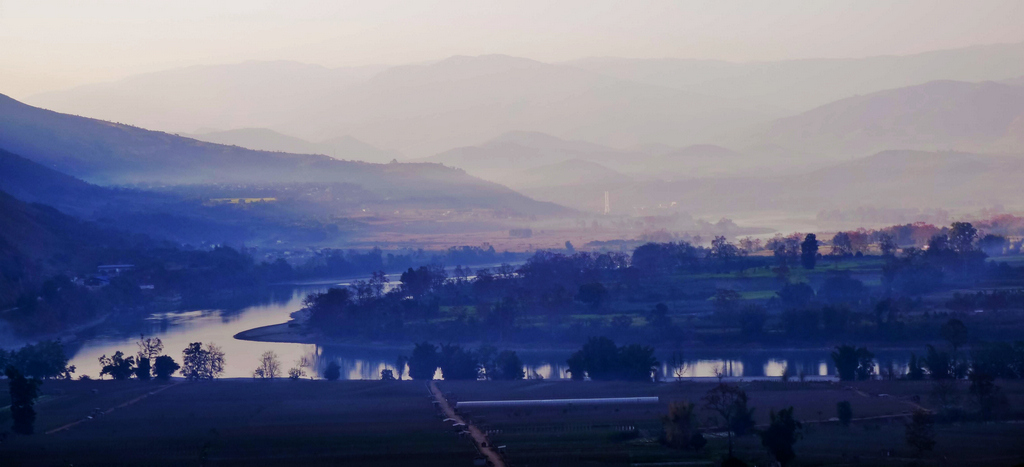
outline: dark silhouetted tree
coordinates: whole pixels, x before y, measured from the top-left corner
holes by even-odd
[[[141,381],[148,381],[152,378],[151,367],[151,359],[144,357],[138,359],[136,368],[134,372],[137,379]]]
[[[599,308],[607,296],[609,291],[599,282],[594,282],[592,283],[584,284],[580,285],[576,295],[576,299],[581,302],[588,305],[592,308],[595,309]]]
[[[281,363],[277,355],[274,351],[266,351],[260,356],[259,365],[254,371],[254,378],[274,379],[281,375]]]
[[[163,381],[169,380],[174,373],[180,369],[180,366],[169,356],[164,355],[156,357],[153,370],[156,379]]]
[[[953,318],[944,323],[940,329],[940,334],[953,348],[954,352],[955,352],[968,341],[969,333],[965,324],[960,320]]]
[[[973,251],[973,243],[976,239],[978,235],[977,229],[971,223],[965,222],[954,222],[951,226],[948,233],[949,247],[958,253],[965,253]]]
[[[844,381],[861,380],[869,379],[874,370],[873,359],[874,355],[863,347],[857,348],[851,345],[836,346],[836,350],[831,353],[831,357],[836,367],[840,380]]]
[[[834,256],[841,257],[848,256],[853,254],[853,245],[849,234],[845,232],[837,232],[832,239],[832,248],[831,255]]]
[[[465,349],[461,346],[452,344],[442,344],[440,354],[440,366],[444,380],[475,380],[479,378],[481,369],[481,365],[474,353]]]
[[[131,356],[125,358],[121,351],[116,351],[113,356],[109,357],[105,355],[101,356],[98,360],[102,368],[100,373],[101,377],[109,374],[114,380],[125,380],[134,375],[135,359]]]
[[[905,440],[907,444],[915,448],[920,456],[925,451],[932,450],[936,443],[934,429],[934,416],[929,412],[918,408],[913,414],[910,422],[906,424],[905,431]]]
[[[700,450],[707,442],[699,430],[695,404],[688,402],[677,402],[670,402],[668,413],[662,417],[665,441],[668,446],[679,449],[685,449]]]
[[[951,355],[947,352],[940,351],[930,344],[927,347],[927,354],[923,364],[928,370],[929,375],[931,379],[936,380],[951,379],[955,377],[956,370],[954,361]]]
[[[324,378],[330,381],[335,381],[339,379],[341,375],[341,368],[339,364],[335,361],[328,362],[328,364],[324,372]]]
[[[801,250],[801,264],[806,270],[814,269],[816,264],[818,251],[818,242],[815,234],[807,234],[800,246]]]
[[[204,347],[201,342],[195,342],[188,345],[183,351],[183,359],[181,372],[189,381],[206,380],[211,380],[222,374],[224,370],[225,357],[223,351],[217,346],[213,344],[208,344]]]
[[[35,400],[38,396],[39,388],[41,381],[36,378],[27,378],[19,371],[12,366],[8,366],[5,371],[8,381],[10,400],[10,410],[13,421],[12,429],[15,433],[29,435],[33,433],[36,414],[34,407]]]
[[[908,364],[908,368],[907,379],[912,380],[920,380],[924,379],[924,370],[922,366],[918,357],[912,352]]]
[[[729,457],[733,456],[733,435],[742,436],[754,427],[753,416],[754,408],[748,408],[748,398],[746,392],[734,385],[720,383],[712,389],[708,391],[703,400],[705,408],[719,415],[725,424],[727,431]]]
[[[894,238],[890,234],[886,233],[882,233],[879,237],[879,248],[883,256],[888,257],[893,257],[898,249],[898,246]]]
[[[495,370],[496,374],[492,379],[501,380],[522,380],[525,376],[524,365],[518,356],[515,351],[506,350],[498,353],[495,359]]]
[[[415,345],[409,361],[409,376],[415,380],[432,380],[436,371],[440,364],[437,346],[427,342],[423,342]]]
[[[851,422],[853,416],[852,407],[849,401],[841,401],[837,403],[837,417],[843,426],[849,426]]]
[[[801,437],[802,424],[793,418],[793,406],[778,412],[770,411],[770,424],[761,434],[762,443],[781,466],[785,466],[796,457],[793,446]]]

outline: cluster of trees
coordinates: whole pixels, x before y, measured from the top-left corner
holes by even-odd
[[[70,379],[75,370],[74,366],[68,366],[68,360],[62,344],[59,340],[50,340],[24,346],[18,350],[8,351],[0,348],[0,368],[4,369],[3,374],[8,380],[11,419],[13,423],[12,430],[19,434],[33,434],[36,415],[34,404],[43,380],[48,379]]]
[[[75,371],[75,367],[67,365],[69,360],[65,352],[63,345],[59,339],[42,341],[35,344],[28,344],[17,350],[7,351],[0,349],[0,368],[13,367],[18,373],[31,378],[46,379],[70,379]]]
[[[330,249],[323,249],[302,264],[293,268],[289,266],[289,274],[294,278],[317,277],[336,277],[367,274],[376,271],[394,273],[408,269],[437,264],[451,264],[468,265],[493,264],[525,260],[525,253],[497,252],[492,245],[483,246],[469,246],[451,247],[445,251],[406,250],[387,253],[376,247],[366,251]]]
[[[170,356],[161,354],[163,350],[163,344],[159,338],[148,338],[142,335],[137,343],[138,351],[135,356],[126,356],[122,351],[117,351],[110,357],[104,355],[98,358],[101,365],[100,377],[108,375],[115,380],[127,380],[133,377],[141,381],[147,381],[153,378],[164,381],[180,370],[182,376],[191,381],[200,380],[212,380],[224,372],[224,352],[217,346],[211,343],[204,346],[201,342],[191,343],[183,351],[182,361],[180,365]]]
[[[26,277],[19,277],[17,287],[0,295],[0,309],[13,309],[2,316],[18,333],[29,335],[59,331],[76,324],[85,323],[111,311],[144,310],[153,303],[154,296],[180,296],[188,302],[222,294],[226,290],[251,289],[264,284],[300,278],[368,274],[374,271],[396,272],[407,268],[433,264],[479,264],[521,260],[525,255],[521,253],[497,253],[492,246],[478,247],[455,247],[439,252],[414,251],[387,253],[377,248],[366,251],[324,249],[303,264],[296,266],[281,258],[271,262],[256,262],[250,250],[219,246],[208,249],[199,249],[189,246],[183,247],[142,237],[117,244],[93,247],[81,252],[70,271],[34,280]],[[104,264],[134,264],[134,269],[109,278],[109,284],[97,289],[78,285],[72,280],[73,276],[87,277],[95,272],[92,267]],[[139,290],[142,284],[155,286],[151,291]],[[0,269],[8,265],[6,261],[0,261]]]
[[[493,380],[520,380],[526,376],[524,365],[515,351],[506,350],[500,351],[492,346],[484,345],[474,350],[453,344],[443,344],[439,346],[426,342],[416,344],[409,358],[400,357],[398,366],[400,380],[402,371],[407,361],[409,369],[409,376],[415,380],[432,380],[437,370],[441,370],[443,378],[447,380],[476,380],[482,378]]]
[[[728,456],[722,465],[747,465],[733,455],[733,438],[755,433],[759,436],[764,447],[780,465],[784,466],[797,457],[793,447],[802,436],[802,425],[794,416],[792,407],[769,412],[770,423],[766,428],[757,430],[753,418],[754,408],[749,406],[748,396],[739,386],[720,383],[706,393],[700,406],[688,401],[678,401],[670,403],[668,414],[662,417],[663,431],[662,441],[669,446],[678,449],[699,450],[707,444],[699,423],[698,408],[714,414],[716,422],[721,423],[718,428],[727,432],[728,448]]]
[[[610,338],[602,337],[591,337],[580,349],[571,355],[567,361],[568,370],[573,380],[582,380],[586,378],[598,381],[616,380],[639,381],[651,381],[656,374],[658,363],[654,356],[654,351],[653,347],[636,344],[617,346]]]
[[[272,380],[277,378],[283,376],[283,367],[277,355],[274,351],[266,351],[260,357],[259,364],[253,373],[253,379],[265,379]],[[294,381],[306,376],[305,369],[311,366],[309,361],[304,357],[298,360],[293,367],[288,370],[287,374],[289,378]],[[340,366],[335,362],[330,362],[335,365],[334,369],[328,368],[328,372],[335,373],[338,375],[327,379],[336,380],[340,375]]]
[[[847,268],[831,268],[820,274],[797,273],[797,268],[815,269],[822,258],[815,234],[777,237],[766,243],[774,256],[748,256],[745,249],[717,236],[707,249],[684,242],[648,243],[637,247],[629,256],[616,253],[595,254],[570,250],[537,252],[517,269],[505,264],[497,268],[472,270],[460,266],[449,272],[436,263],[406,268],[395,282],[381,269],[370,280],[308,296],[309,324],[332,335],[395,340],[420,340],[442,335],[449,339],[580,340],[596,334],[631,340],[680,341],[687,333],[667,316],[668,309],[660,306],[649,312],[621,309],[628,303],[711,299],[720,324],[738,328],[745,340],[865,338],[899,340],[928,326],[908,327],[905,317],[922,303],[912,298],[944,286],[969,285],[979,278],[1024,280],[1024,269],[986,263],[979,232],[971,224],[959,222],[938,230],[925,249],[897,248],[898,241],[886,232],[840,232],[831,239],[834,263],[856,254],[869,240],[876,242],[884,256],[880,287],[870,287]],[[706,285],[680,283],[676,274],[755,276],[758,282],[769,269],[783,284],[776,297],[764,302],[747,299],[736,290],[711,288]],[[986,298],[995,306],[1004,299],[1007,307],[1016,306],[1021,294],[1001,292]],[[606,316],[574,319],[573,314]],[[807,277],[811,283],[794,281],[794,277]],[[632,317],[639,313],[645,320]]]

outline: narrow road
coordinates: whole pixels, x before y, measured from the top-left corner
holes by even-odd
[[[456,414],[454,410],[448,402],[443,393],[437,386],[435,381],[429,382],[429,388],[434,398],[439,404],[446,416],[455,420],[459,423],[464,423],[477,448],[490,462],[494,467],[505,467],[504,461],[500,455],[494,449],[484,433],[474,425],[467,423],[463,418]]]

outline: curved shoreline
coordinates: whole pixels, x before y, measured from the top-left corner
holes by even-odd
[[[256,342],[300,344],[305,345],[323,345],[340,347],[363,348],[371,347],[381,349],[407,349],[408,345],[392,342],[355,341],[348,339],[340,340],[323,335],[317,332],[311,332],[296,320],[290,320],[286,322],[249,329],[238,333],[232,336],[236,339]],[[758,346],[754,347],[732,346],[701,346],[684,347],[687,352],[708,352],[723,351],[746,352],[828,352],[834,350],[835,345],[826,345],[810,347],[786,347]],[[542,346],[508,342],[501,348],[521,352],[533,352],[572,351],[577,350],[579,346]],[[913,346],[871,346],[874,351],[912,351],[918,348]],[[482,342],[462,342],[466,346],[480,345]]]

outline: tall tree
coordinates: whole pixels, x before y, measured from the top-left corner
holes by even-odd
[[[13,421],[12,429],[15,433],[29,435],[33,433],[36,416],[34,405],[42,381],[36,378],[26,378],[20,371],[8,365],[5,372],[8,379],[9,391],[11,403],[10,410]]]
[[[130,378],[135,372],[135,358],[132,356],[125,357],[122,351],[116,351],[110,358],[105,355],[98,358],[101,368],[100,376],[109,374],[114,380],[125,380]]]
[[[831,357],[835,365],[841,381],[864,380],[869,378],[874,370],[873,357],[875,356],[864,347],[855,347],[851,345],[836,346],[836,350],[831,353]]]
[[[910,423],[906,424],[905,431],[905,440],[907,444],[915,448],[919,455],[928,450],[932,450],[936,443],[934,429],[934,418],[931,413],[921,409],[917,409],[913,414]]]
[[[942,325],[940,329],[940,334],[952,347],[955,352],[963,345],[967,342],[969,335],[968,329],[964,323],[958,319],[952,318]]]
[[[156,357],[153,367],[153,372],[157,380],[165,381],[170,379],[174,372],[178,371],[181,367],[169,356],[164,355]]]
[[[832,256],[837,256],[839,257],[851,255],[853,254],[853,247],[851,238],[849,234],[845,232],[837,232],[832,239]]]
[[[706,409],[716,413],[721,417],[725,424],[727,429],[729,457],[733,456],[733,435],[742,436],[754,427],[753,416],[754,408],[748,408],[748,398],[746,393],[737,386],[723,383],[719,383],[716,387],[708,391],[703,400]]]
[[[690,402],[670,402],[668,413],[662,417],[665,440],[669,446],[679,449],[690,449],[697,450],[703,447],[707,442],[698,427],[696,406]]]
[[[898,248],[898,246],[893,236],[887,233],[883,233],[879,235],[878,245],[879,243],[879,248],[883,256],[888,257],[894,256]]]
[[[335,381],[340,378],[341,370],[340,366],[337,362],[332,360],[325,369],[324,374],[324,378],[330,381]]]
[[[408,362],[409,368],[409,376],[415,380],[431,380],[440,364],[437,346],[428,342],[416,343]]]
[[[949,245],[953,250],[959,253],[965,253],[973,250],[973,243],[978,235],[977,229],[969,222],[954,222],[951,226],[948,233]]]
[[[495,361],[495,366],[496,374],[494,379],[501,380],[522,380],[525,376],[524,365],[518,356],[515,351],[506,350],[497,354]]]
[[[189,381],[202,380],[211,380],[222,374],[224,370],[224,354],[220,347],[213,344],[208,344],[204,347],[201,342],[196,342],[188,345],[183,351],[182,373]]]
[[[259,365],[254,372],[254,377],[269,379],[273,379],[281,375],[281,364],[277,354],[271,350],[263,353],[260,358]]]
[[[793,406],[778,412],[770,411],[770,425],[761,433],[762,443],[782,467],[797,457],[792,447],[801,437],[802,424],[793,417]]]
[[[815,234],[811,233],[812,234],[807,234],[800,246],[801,252],[801,263],[804,268],[809,270],[815,268],[818,250],[818,242]]]
[[[158,338],[153,337],[147,338],[144,334],[140,334],[140,339],[137,343],[138,350],[137,359],[147,358],[153,361],[156,357],[160,355],[163,350],[163,342]]]

